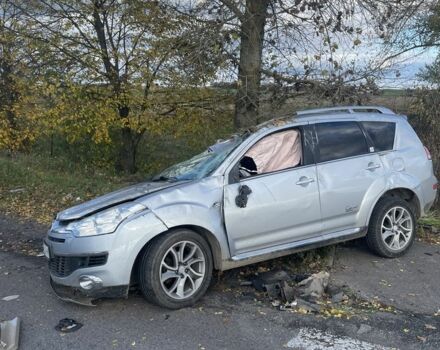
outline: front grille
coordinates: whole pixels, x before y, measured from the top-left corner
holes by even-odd
[[[64,243],[65,241],[65,239],[53,237],[52,236],[48,236],[48,238],[51,242],[52,241],[59,243]]]
[[[104,265],[107,261],[108,254],[100,254],[98,255],[77,257],[73,256],[58,256],[56,255],[49,259],[49,269],[51,273],[59,277],[65,277],[69,275],[76,270],[81,268],[94,267]]]

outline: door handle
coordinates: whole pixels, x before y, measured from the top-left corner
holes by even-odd
[[[316,181],[312,178],[307,177],[303,176],[299,179],[300,180],[296,182],[296,185],[308,185],[308,184],[313,182]]]
[[[366,170],[370,170],[371,171],[381,167],[381,165],[379,164],[375,164],[377,163],[370,162],[367,167]]]

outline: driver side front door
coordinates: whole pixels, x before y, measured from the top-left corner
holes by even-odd
[[[253,252],[257,254],[264,253],[264,249],[270,249],[276,246],[320,235],[322,231],[321,217],[316,165],[312,161],[311,164],[303,165],[241,179],[238,183],[232,183],[225,186],[224,191],[224,212],[225,224],[232,256]],[[240,190],[247,189],[251,191],[247,196],[247,202],[245,207],[241,207],[235,202]]]

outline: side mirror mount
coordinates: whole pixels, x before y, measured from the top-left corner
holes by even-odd
[[[229,173],[228,183],[231,184],[238,183],[240,180],[239,163],[238,163],[234,165],[234,166]]]

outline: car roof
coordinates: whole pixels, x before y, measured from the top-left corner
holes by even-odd
[[[325,121],[340,120],[345,118],[362,120],[365,121],[396,121],[396,118],[408,118],[404,115],[396,114],[390,109],[380,106],[337,106],[325,108],[313,109],[298,111],[294,113],[269,120],[255,127],[252,131],[258,131],[270,129],[281,129],[300,122],[319,121]]]

